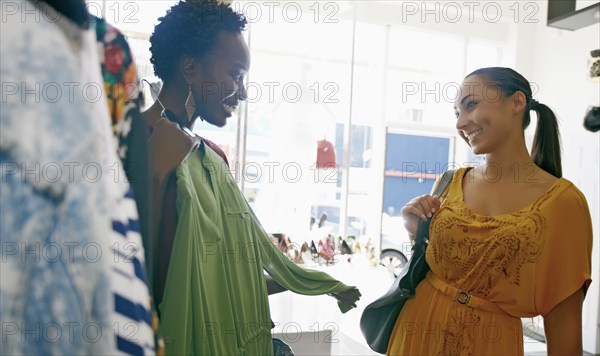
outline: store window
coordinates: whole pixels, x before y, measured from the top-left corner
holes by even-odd
[[[454,126],[452,104],[459,82],[466,73],[476,67],[498,65],[502,54],[500,46],[459,36],[406,27],[353,21],[353,4],[348,2],[308,2],[282,8],[273,8],[261,3],[234,2],[232,6],[248,15],[249,27],[245,33],[252,55],[252,66],[247,78],[249,99],[222,129],[201,122],[197,123],[194,131],[220,145],[227,155],[240,188],[269,232],[284,232],[301,241],[310,229],[310,218],[318,220],[324,211],[329,211],[327,222],[333,234],[362,236],[377,241],[381,235],[381,213],[384,200],[385,142],[388,127],[408,124],[449,129]],[[151,6],[142,1],[91,1],[90,11],[111,21],[128,36],[141,78],[160,86],[150,63],[149,38],[157,21],[175,1],[153,1]],[[333,145],[335,163],[330,169],[318,168],[317,155],[322,141]],[[154,102],[152,90],[144,83],[143,89],[147,107]]]
[[[411,123],[447,127],[454,126],[452,105],[462,78],[464,70],[465,52],[465,38],[461,37],[401,27],[392,28],[390,35],[388,67],[389,80],[386,87],[386,120],[391,123]]]
[[[496,46],[484,43],[479,43],[475,41],[469,41],[467,47],[466,68],[466,74],[470,73],[475,70],[482,67],[496,66],[499,65],[500,59],[500,49]]]
[[[262,176],[254,180],[246,179],[243,187],[246,198],[251,201],[257,215],[267,231],[286,233],[299,244],[309,236],[311,227],[311,217],[317,221],[326,211],[328,225],[331,231],[336,230],[339,223],[343,164],[336,164],[344,155],[344,150],[334,144],[339,140],[337,125],[348,120],[350,104],[350,79],[352,51],[352,22],[336,17],[337,23],[321,21],[316,23],[306,10],[301,20],[294,22],[274,17],[273,21],[262,21],[251,24],[250,35],[252,66],[249,78],[249,89],[245,166],[262,167]],[[332,145],[327,153],[336,157],[329,168],[318,168],[317,157],[321,141]]]

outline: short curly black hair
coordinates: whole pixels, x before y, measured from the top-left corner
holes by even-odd
[[[235,11],[228,5],[216,0],[188,0],[181,1],[169,9],[164,17],[159,18],[159,22],[150,38],[151,63],[153,64],[155,75],[163,81],[167,81],[172,78],[176,64],[182,56],[187,55],[197,58],[201,58],[213,49],[217,42],[218,36],[221,31],[232,33],[241,33],[246,27],[247,21],[244,15]]]

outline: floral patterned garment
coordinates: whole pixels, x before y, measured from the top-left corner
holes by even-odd
[[[139,87],[136,67],[128,44],[124,35],[118,30],[103,19],[96,18],[96,25],[97,40],[99,47],[102,73],[104,81],[104,87],[112,120],[112,127],[118,149],[119,157],[124,161],[127,154],[127,138],[130,132],[132,124],[132,115],[127,113],[131,110],[140,110],[141,93]]]

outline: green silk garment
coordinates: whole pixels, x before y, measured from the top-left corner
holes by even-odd
[[[177,169],[177,203],[178,221],[170,259],[163,300],[160,306],[161,316],[161,331],[168,355],[272,355],[271,324],[267,289],[264,270],[283,287],[300,294],[313,295],[342,292],[352,288],[322,272],[306,270],[292,263],[273,243],[258,221],[223,161],[215,152],[203,143],[198,150],[191,153]],[[351,307],[346,304],[338,304],[343,313]]]

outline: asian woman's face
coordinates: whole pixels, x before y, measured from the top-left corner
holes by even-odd
[[[505,97],[497,86],[487,82],[480,76],[471,76],[466,78],[462,84],[455,106],[455,112],[457,119],[456,127],[460,136],[470,145],[475,154],[487,154],[493,152],[504,144],[510,143],[515,134],[523,134],[522,123],[516,114],[513,96]]]
[[[247,46],[241,34],[221,32],[216,46],[201,62],[200,68],[192,79],[192,86],[198,115],[207,122],[218,127],[223,127],[238,107],[239,103],[247,98],[244,79],[250,65],[250,54]]]

